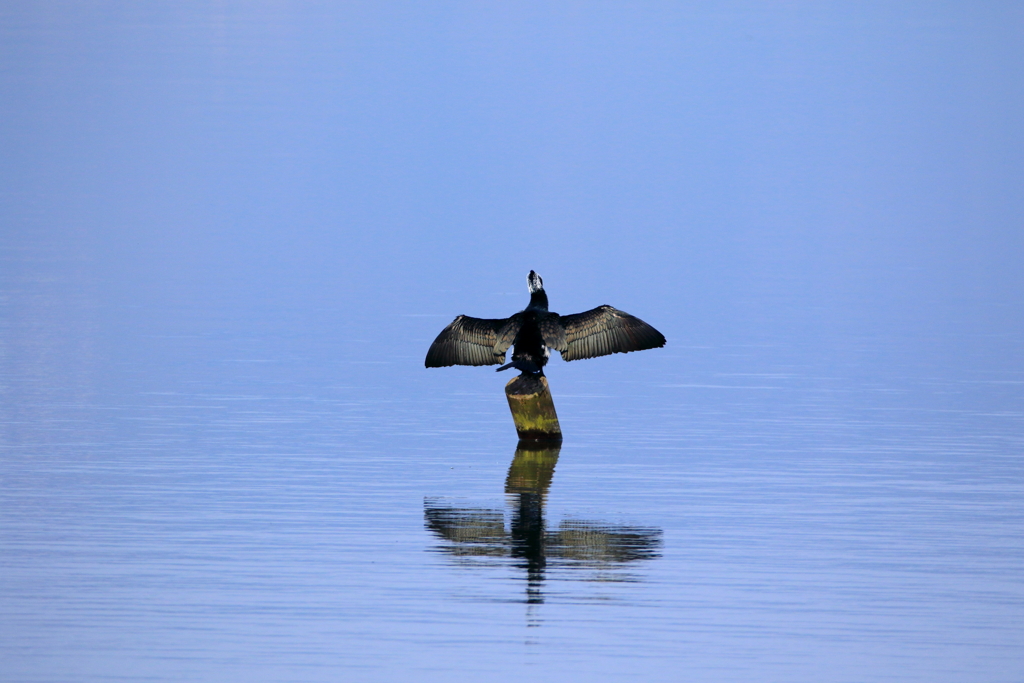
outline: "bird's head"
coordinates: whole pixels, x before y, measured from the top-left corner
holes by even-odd
[[[541,278],[538,274],[531,270],[528,277],[528,284],[530,293],[533,294],[543,290],[543,282]]]

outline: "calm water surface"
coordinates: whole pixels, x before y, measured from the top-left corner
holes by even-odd
[[[489,368],[428,372],[420,366],[424,345],[442,320],[387,312],[381,325],[402,341],[383,347],[347,337],[360,328],[306,325],[302,334],[260,328],[265,315],[233,320],[223,311],[117,312],[102,321],[77,298],[50,300],[42,283],[10,283],[4,328],[2,652],[8,680],[334,680],[443,679],[458,671],[490,678],[579,675],[601,679],[639,675],[652,680],[741,680],[764,675],[790,680],[973,680],[1012,680],[1020,676],[1023,547],[1022,376],[934,367],[865,340],[855,353],[889,360],[858,364],[771,343],[690,347],[569,365],[554,361],[549,373],[567,437],[561,449],[519,453],[498,377]],[[205,333],[188,333],[189,321],[218,316]]]
[[[1021,99],[1019,15],[938,5],[705,9],[680,6],[486,9],[472,5],[237,6],[175,3],[128,7],[10,3],[1,11],[0,117],[0,681],[367,681],[530,680],[1007,682],[1024,680],[1024,320]],[[528,270],[544,275],[554,310],[571,314],[607,302],[648,320],[670,339],[666,349],[568,364],[554,358],[547,372],[566,438],[560,449],[519,449],[501,387],[510,378],[486,368],[423,369],[427,345],[457,313],[501,318],[524,306]]]

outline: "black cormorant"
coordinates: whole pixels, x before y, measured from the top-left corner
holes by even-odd
[[[548,311],[548,302],[541,277],[531,270],[528,277],[531,299],[526,309],[506,319],[481,319],[460,315],[440,333],[428,350],[425,362],[427,368],[457,365],[479,366],[505,363],[505,352],[514,345],[512,361],[496,370],[500,371],[513,367],[525,374],[541,376],[551,349],[558,350],[565,361],[663,347],[667,341],[660,332],[638,318],[606,305],[582,313],[564,316]]]

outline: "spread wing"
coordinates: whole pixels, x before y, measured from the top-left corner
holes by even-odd
[[[549,313],[539,319],[538,323],[545,345],[560,352],[565,352],[566,348],[566,333],[562,322],[564,319],[556,313]]]
[[[561,324],[565,331],[565,350],[561,350],[561,356],[566,361],[589,358],[617,353],[623,353],[661,347],[665,346],[666,340],[661,333],[643,321],[627,313],[606,305],[578,314],[560,316]]]
[[[479,366],[505,363],[505,354],[518,330],[518,322],[515,317],[504,319],[479,319],[467,316],[459,316],[441,332],[429,348],[425,361],[425,367],[441,367],[455,365]],[[509,327],[515,328],[509,336]]]

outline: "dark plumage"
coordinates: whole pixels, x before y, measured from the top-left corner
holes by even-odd
[[[506,319],[480,319],[462,315],[458,317],[438,335],[428,351],[425,362],[426,368],[456,365],[499,365],[505,363],[506,350],[514,346],[512,362],[498,369],[517,368],[524,373],[542,375],[551,349],[559,351],[563,359],[569,361],[606,355],[663,347],[667,341],[662,334],[642,320],[607,305],[581,313],[564,316],[548,311],[548,300],[540,277],[532,270],[528,277],[531,300],[526,309]]]

